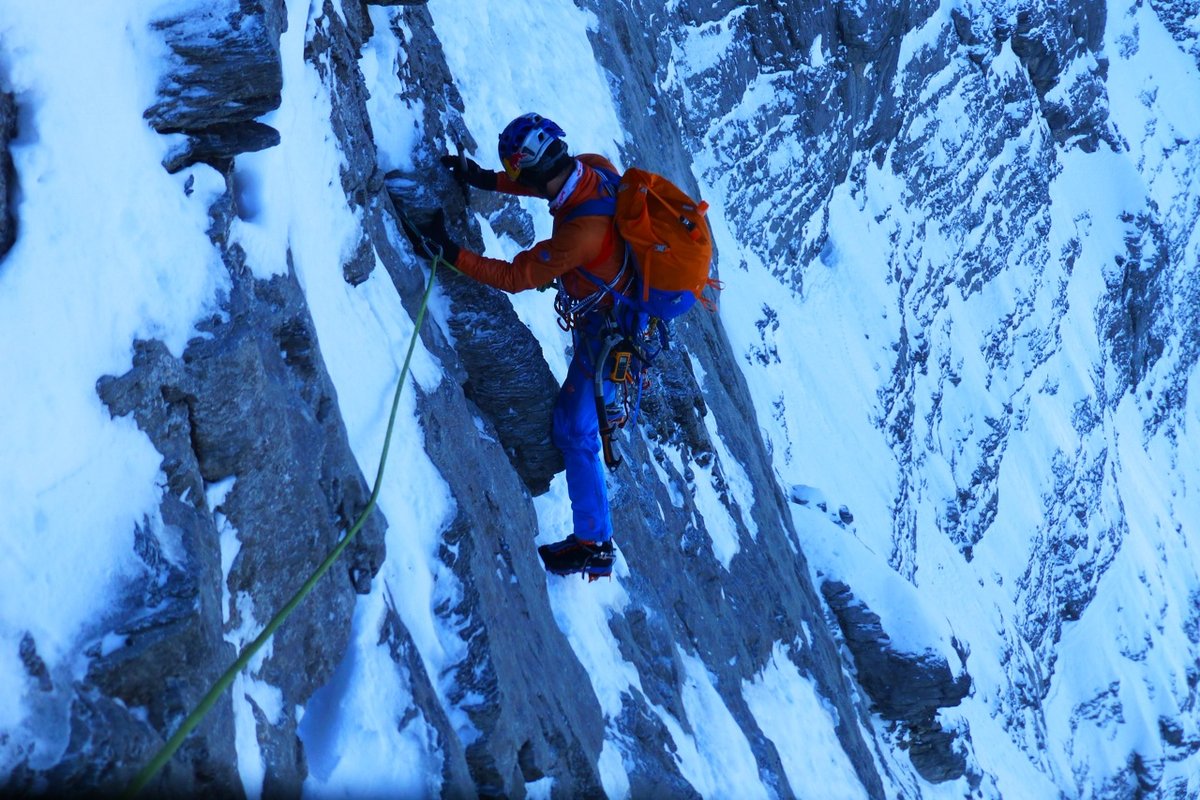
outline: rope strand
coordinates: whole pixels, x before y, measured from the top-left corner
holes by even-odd
[[[129,799],[135,797],[167,763],[189,735],[199,724],[241,672],[312,590],[320,579],[330,569],[363,526],[377,504],[393,433],[401,395],[431,295],[439,263],[448,265],[438,247],[437,252],[430,252],[431,262],[430,276],[421,301],[412,335],[395,390],[379,464],[371,494],[365,507],[345,536],[331,551],[317,569],[221,676],[155,756],[135,777],[121,797]],[[401,211],[401,218],[406,224],[410,223]]]

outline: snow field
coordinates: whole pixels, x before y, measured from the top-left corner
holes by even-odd
[[[797,797],[827,800],[865,800],[868,796],[835,734],[838,713],[820,694],[813,681],[801,673],[788,657],[785,646],[776,642],[771,659],[759,675],[744,684],[743,694],[761,730],[776,746],[789,783]]]
[[[967,645],[974,690],[961,707],[942,713],[946,723],[970,725],[976,765],[991,777],[984,791],[999,797],[1048,797],[1092,790],[1121,768],[1129,751],[1160,757],[1153,721],[1179,715],[1178,677],[1194,649],[1183,634],[1185,610],[1166,599],[1196,596],[1195,557],[1182,549],[1195,506],[1196,465],[1163,437],[1146,442],[1132,397],[1087,437],[1076,430],[1071,410],[1098,395],[1115,387],[1095,315],[1116,257],[1127,251],[1121,213],[1147,210],[1146,198],[1169,209],[1188,165],[1163,161],[1188,157],[1177,141],[1193,139],[1200,119],[1196,68],[1169,39],[1150,8],[1113,2],[1108,15],[1109,93],[1116,125],[1134,146],[1131,153],[1058,152],[1060,172],[1051,185],[1050,272],[1039,277],[1046,289],[1030,297],[1022,275],[1003,276],[965,301],[954,293],[930,330],[932,353],[949,353],[960,387],[949,386],[935,408],[929,388],[948,376],[930,356],[927,382],[915,391],[918,449],[913,551],[892,538],[902,530],[892,519],[901,467],[880,434],[878,394],[887,384],[902,320],[911,336],[921,326],[897,308],[889,276],[892,232],[920,241],[922,264],[900,265],[909,271],[950,263],[962,245],[904,208],[902,185],[889,170],[867,169],[863,188],[837,187],[828,205],[828,243],[817,262],[804,266],[804,296],[789,296],[741,237],[723,225],[720,120],[708,137],[713,147],[696,159],[696,174],[715,212],[711,216],[727,284],[721,316],[744,369],[782,485],[811,484],[850,507],[856,519],[848,531],[831,525],[824,514],[794,509],[800,542],[815,572],[846,578],[909,648],[924,643],[946,654],[951,632]],[[1117,561],[1081,622],[1067,625],[1053,672],[1045,672],[1053,692],[1044,718],[1007,719],[1014,664],[1035,672],[1038,658],[1018,636],[1023,624],[1023,584],[1048,498],[1053,499],[1055,453],[1072,458],[1105,458],[1117,471],[1105,479],[1099,508],[1130,525]],[[1009,435],[1000,469],[998,515],[969,563],[942,533],[937,503],[971,480],[962,467],[978,461],[986,418],[1005,414],[1001,401],[1012,401],[1020,416]],[[1004,311],[1032,301],[1033,314],[1016,333],[1007,371],[996,371],[981,357],[978,339]],[[964,117],[963,98],[951,92],[927,123],[941,126],[934,140],[948,169],[956,151],[954,127],[944,124]],[[673,83],[721,62],[699,30],[677,55]],[[900,68],[941,37],[954,4],[947,3],[904,42]],[[1091,719],[1080,711],[1116,682],[1121,687],[1108,706],[1128,709],[1129,719]],[[1063,339],[1052,361],[1037,368],[1032,358],[1037,330],[1060,330]],[[773,102],[758,86],[728,118],[753,119],[755,107]],[[1072,239],[1083,245],[1072,273],[1064,272],[1060,256]],[[962,786],[919,784],[923,796],[961,796]],[[1021,68],[1008,46],[992,65],[998,70]],[[1051,304],[1057,280],[1066,283],[1064,312]],[[1199,250],[1194,232],[1180,231],[1193,263]],[[934,81],[924,89],[929,99],[942,87]],[[1194,411],[1184,415],[1188,429],[1196,429]],[[1000,172],[984,175],[995,189]],[[1168,763],[1167,776],[1186,774]],[[906,591],[887,591],[897,580]]]
[[[27,635],[56,683],[68,683],[86,670],[85,645],[104,638],[103,616],[125,587],[143,573],[132,544],[136,524],[160,530],[161,458],[130,417],[113,420],[95,392],[97,379],[129,370],[134,338],[160,338],[178,355],[193,332],[193,321],[211,311],[228,278],[206,234],[208,206],[223,187],[207,167],[169,176],[160,165],[176,138],[159,136],[145,124],[141,112],[155,101],[157,70],[145,68],[162,60],[164,46],[146,24],[179,3],[151,2],[127,8],[122,4],[51,2],[40,4],[6,3],[0,17],[0,36],[6,56],[0,86],[14,94],[21,118],[11,149],[19,187],[15,202],[21,225],[17,241],[0,266],[0,443],[0,540],[6,555],[0,570],[0,726],[0,776],[25,755],[34,769],[54,764],[66,744],[67,697],[60,692],[29,705],[31,683],[16,653]]]

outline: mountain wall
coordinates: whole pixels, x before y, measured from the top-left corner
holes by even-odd
[[[1007,785],[997,758],[1007,738],[1063,792],[1072,796],[1185,796],[1197,790],[1186,762],[1195,754],[1194,586],[1194,467],[1179,448],[1180,431],[1197,426],[1186,388],[1195,376],[1196,238],[1194,8],[1174,5],[961,3],[947,5],[846,3],[807,12],[778,9],[758,15],[732,5],[699,10],[674,45],[678,54],[720,42],[676,82],[701,176],[723,191],[749,273],[766,270],[803,301],[793,305],[765,295],[742,306],[757,322],[740,341],[751,385],[763,386],[758,412],[776,408],[770,439],[780,471],[819,485],[854,511],[861,541],[945,615],[969,652],[974,695],[1002,725],[1001,741],[982,747],[985,719],[970,720],[974,760],[997,792],[1055,792]],[[789,397],[771,395],[771,372],[789,364],[789,358],[821,387],[810,418],[787,412]],[[890,479],[829,463],[826,449],[851,443],[892,464]],[[807,555],[832,575],[847,570],[834,546],[812,542]],[[795,351],[795,340],[844,354],[838,364]],[[821,321],[786,320],[788,307]],[[1155,674],[1169,673],[1169,700]]]
[[[613,582],[562,581],[541,571],[534,538],[565,534],[561,462],[547,436],[563,341],[546,322],[553,313],[441,270],[381,503],[347,553],[151,785],[152,793],[291,796],[333,785],[348,750],[380,746],[392,793],[408,796],[1189,797],[1200,791],[1193,763],[1200,748],[1200,559],[1194,554],[1200,466],[1187,447],[1200,422],[1193,384],[1200,349],[1200,64],[1194,3],[772,2],[565,3],[539,10],[489,4],[224,1],[175,5],[152,25],[166,54],[146,123],[173,143],[161,168],[216,187],[207,232],[228,289],[179,355],[153,336],[130,342],[130,369],[100,377],[94,391],[112,418],[134,423],[161,455],[161,503],[132,532],[138,571],[60,662],[28,631],[18,636],[27,722],[0,740],[4,789],[24,795],[118,791],[142,767],[220,673],[354,522],[370,496],[379,438],[365,419],[387,400],[430,273],[399,232],[402,215],[444,208],[453,237],[476,250],[530,246],[547,221],[524,203],[457,187],[436,163],[456,143],[490,165],[492,131],[470,121],[507,112],[504,75],[463,74],[462,42],[566,20],[554,33],[595,67],[622,138],[610,156],[659,171],[712,204],[722,311],[680,319],[609,482],[620,562]],[[296,191],[317,198],[278,240],[259,233]],[[0,242],[21,234],[19,201],[5,214],[5,158],[0,157]],[[354,343],[361,317],[388,317],[378,348]],[[383,188],[382,173],[398,167],[412,183],[399,207]],[[391,705],[361,709],[351,688],[369,681]],[[565,99],[547,94],[520,96],[550,116]],[[0,145],[11,112],[0,90]]]

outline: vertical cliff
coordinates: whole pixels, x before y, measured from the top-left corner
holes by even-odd
[[[375,512],[352,546],[150,787],[193,795],[952,797],[1183,797],[1197,792],[1200,561],[1192,554],[1200,465],[1186,447],[1200,423],[1193,383],[1200,326],[1200,73],[1194,3],[839,2],[409,3],[163,0],[122,18],[101,8],[59,27],[27,11],[1,30],[0,210],[0,297],[11,452],[3,527],[15,564],[1,592],[0,785],[19,794],[120,790],[365,509],[387,425],[387,406],[411,336],[418,342]],[[457,146],[494,167],[493,137],[512,116],[534,109],[564,124],[571,148],[658,171],[710,203],[722,308],[679,319],[609,480],[619,558],[613,580],[591,584],[544,575],[534,549],[566,533],[571,515],[548,423],[569,340],[555,325],[549,294],[506,295],[441,269],[424,326],[414,328],[430,269],[400,234],[401,217],[441,207],[463,246],[504,257],[549,234],[545,204],[462,189],[436,163]],[[68,180],[55,166],[80,147],[60,121],[82,106],[98,121]],[[97,74],[60,79],[55,54],[84,52]],[[381,181],[393,169],[410,182],[398,206]]]

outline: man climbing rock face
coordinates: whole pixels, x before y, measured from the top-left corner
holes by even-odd
[[[556,283],[560,292],[555,305],[566,327],[573,332],[573,355],[553,412],[552,439],[563,454],[575,529],[561,541],[538,548],[547,571],[561,575],[582,573],[590,579],[611,575],[614,558],[611,518],[601,457],[601,429],[610,434],[612,417],[620,417],[621,411],[606,412],[602,426],[599,408],[618,408],[616,387],[610,379],[613,366],[601,342],[616,328],[627,331],[645,327],[645,316],[614,307],[612,292],[626,292],[633,282],[624,242],[612,224],[615,166],[606,158],[594,154],[568,155],[564,131],[550,120],[530,112],[512,121],[499,136],[498,152],[504,172],[492,172],[461,156],[444,156],[440,162],[462,180],[479,189],[547,199],[554,222],[551,237],[516,255],[510,262],[467,251],[450,240],[440,213],[427,226],[408,233],[418,255],[439,248],[443,257],[462,273],[490,286],[513,293]],[[597,367],[602,369],[600,382],[595,379]]]

